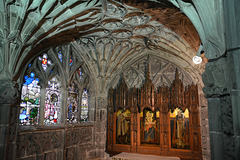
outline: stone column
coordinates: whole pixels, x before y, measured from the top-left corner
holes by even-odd
[[[101,157],[102,158],[106,158],[107,156],[106,152],[105,154],[106,149],[107,125],[107,96],[102,96],[104,97],[97,97],[97,106],[96,111],[95,128],[95,135],[96,151],[96,155]]]
[[[240,49],[236,49],[238,50],[230,51],[229,50],[228,56],[229,54],[229,59],[228,63],[229,69],[229,84],[231,88],[231,101],[233,117],[233,139],[235,148],[234,157],[235,155],[236,159],[240,159]]]
[[[238,0],[233,0],[229,1],[223,1],[224,11],[225,30],[225,34],[227,49],[226,54],[228,58],[228,81],[229,89],[231,97],[231,101],[230,102],[232,106],[233,120],[233,136],[234,146],[235,150],[233,154],[235,159],[240,159],[240,30],[239,26],[240,22],[240,1]]]
[[[16,83],[15,83],[10,80],[0,80],[0,159],[4,160],[5,159],[10,160],[15,159],[16,151],[16,140],[18,121],[18,108],[19,104],[16,103],[18,103],[19,93],[16,87]]]
[[[46,95],[45,97],[46,92],[46,88],[44,85],[44,87],[40,89],[41,97],[40,96],[40,101],[39,116],[39,125],[43,125],[44,123],[45,108],[45,99]]]
[[[202,151],[202,156],[203,160],[211,160],[210,140],[209,129],[208,109],[207,100],[204,96],[204,94],[202,90],[202,84],[198,84],[198,90],[200,102],[200,106],[202,107],[199,107],[200,118],[201,132]]]
[[[205,85],[203,90],[208,101],[208,105],[209,127],[210,137],[211,155],[211,159],[214,160],[236,159],[235,154],[236,150],[234,146],[233,131],[233,118],[232,109],[233,107],[231,103],[231,95],[230,95],[228,79],[229,78],[228,65],[228,57],[224,57],[217,59],[207,63],[205,71],[203,75],[203,81]]]

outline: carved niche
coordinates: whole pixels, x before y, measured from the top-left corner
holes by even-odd
[[[111,88],[109,89],[108,98],[108,112],[107,151],[111,153],[122,152],[142,153],[166,156],[171,155],[186,159],[201,159],[202,155],[201,150],[201,144],[200,127],[198,105],[199,107],[198,94],[198,86],[193,84],[184,87],[183,83],[179,76],[178,70],[175,71],[175,78],[169,87],[164,85],[155,88],[150,77],[149,67],[147,64],[146,80],[140,88],[135,88],[128,89],[122,74],[120,82],[115,89]]]

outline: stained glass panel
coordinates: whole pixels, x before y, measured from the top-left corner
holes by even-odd
[[[60,50],[58,53],[58,57],[61,62],[62,62],[62,54]]]
[[[61,87],[60,83],[56,77],[55,77],[48,81],[48,85],[46,89],[45,107],[44,123],[46,124],[50,124],[59,123],[60,117],[60,105],[61,100],[60,87]]]
[[[42,62],[42,66],[44,70],[45,72],[48,66],[49,65],[53,64],[50,62],[52,61],[48,59],[47,54],[43,54],[43,56],[38,58],[40,59],[39,60],[43,61]]]
[[[71,57],[70,59],[70,67],[71,67],[73,63],[73,59]]]
[[[68,105],[67,120],[69,123],[73,123],[77,122],[77,118],[78,104],[78,90],[75,84],[73,83],[71,83],[69,87],[68,94]]]
[[[89,103],[88,96],[88,91],[85,89],[83,92],[82,96],[82,100],[81,103],[82,101],[81,108],[81,121],[86,122],[84,121],[88,121],[88,107]]]
[[[83,79],[82,78],[84,74],[82,68],[79,68],[78,71],[79,79]]]
[[[22,87],[21,101],[20,106],[21,107],[20,110],[19,120],[21,125],[33,125],[38,124],[39,116],[40,98],[40,86],[38,85],[39,79],[37,78],[35,78],[35,74],[32,72],[29,77],[27,75],[24,77],[25,81]]]

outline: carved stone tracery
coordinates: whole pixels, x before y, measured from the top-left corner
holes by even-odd
[[[13,82],[10,80],[0,80],[0,104],[13,104],[18,101],[19,96],[19,92],[17,87],[17,83]]]

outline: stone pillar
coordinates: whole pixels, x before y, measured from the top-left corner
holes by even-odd
[[[200,106],[202,107],[199,107],[200,118],[201,132],[202,151],[202,156],[203,160],[211,160],[210,142],[209,127],[208,110],[207,100],[204,96],[204,94],[202,90],[202,84],[198,84],[198,90],[200,102]]]
[[[233,138],[235,151],[234,152],[234,156],[236,160],[240,159],[240,46],[240,30],[239,26],[240,22],[240,1],[238,0],[231,0],[229,1],[223,1],[224,11],[225,30],[225,34],[227,49],[226,54],[228,58],[228,81],[229,89],[231,97],[231,101],[230,102],[232,106],[233,120]]]
[[[46,92],[46,88],[45,85],[43,89],[42,87],[40,90],[41,95],[40,100],[39,117],[39,125],[43,125],[44,124],[44,120],[45,110],[44,111],[45,107],[45,99],[46,95],[45,97]]]
[[[233,117],[233,139],[235,147],[235,155],[236,159],[240,159],[240,49],[236,49],[238,50],[230,51],[229,52],[229,60],[228,64],[229,68],[229,78],[231,77],[231,80],[229,79],[229,84],[231,88],[231,101]]]
[[[232,99],[232,103],[233,109],[232,107],[233,115],[233,123],[234,135],[233,139],[234,137],[235,147],[235,153],[236,159],[240,159],[240,106],[239,108],[240,102],[240,90],[236,90],[238,91],[232,91],[232,95],[231,93]]]
[[[105,97],[98,97],[97,100],[96,116],[95,123],[95,135],[96,151],[96,155],[102,158],[106,158],[107,156],[106,151],[105,153],[106,149],[107,125],[107,96],[103,96]]]
[[[211,155],[212,159],[219,160],[224,160],[224,150],[223,135],[221,127],[221,122],[220,118],[221,114],[220,106],[220,102],[219,98],[208,98],[208,109],[209,121],[210,139],[211,151]]]
[[[18,107],[20,105],[15,103],[18,102],[19,95],[18,91],[16,87],[15,88],[16,84],[10,80],[0,80],[0,159],[4,160],[5,159],[10,160],[15,159],[16,151],[16,140],[18,121]]]
[[[236,159],[235,152],[236,154],[236,150],[234,146],[233,119],[233,115],[232,108],[235,106],[232,106],[229,85],[228,57],[223,57],[218,59],[217,59],[207,63],[205,71],[203,75],[203,81],[205,85],[203,90],[208,101],[208,105],[209,127],[210,137],[211,155],[211,159],[214,160]]]

